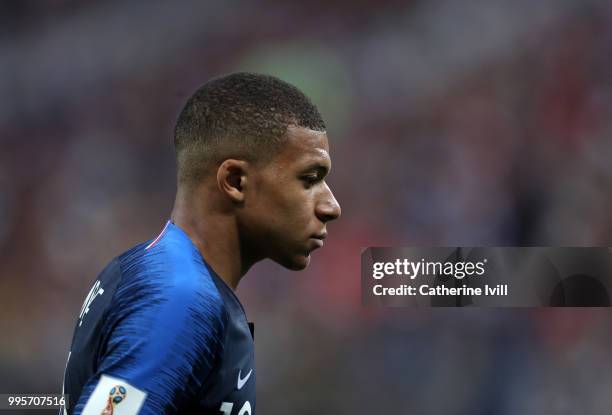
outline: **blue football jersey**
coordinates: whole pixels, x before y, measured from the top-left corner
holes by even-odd
[[[63,412],[71,415],[170,414],[209,414],[242,415],[255,414],[255,378],[253,328],[247,321],[243,308],[233,291],[207,264],[186,233],[169,221],[158,237],[135,247],[111,261],[98,277],[83,304],[75,329],[64,377],[64,392],[70,398]]]

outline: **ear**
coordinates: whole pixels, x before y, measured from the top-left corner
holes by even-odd
[[[239,203],[243,203],[245,197],[244,192],[247,182],[248,162],[241,160],[231,159],[227,159],[222,162],[217,171],[217,183],[219,190],[233,201]]]

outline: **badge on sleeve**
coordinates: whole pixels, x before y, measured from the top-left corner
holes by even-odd
[[[97,385],[84,408],[82,415],[137,415],[146,398],[147,394],[124,381],[120,379],[102,375]]]

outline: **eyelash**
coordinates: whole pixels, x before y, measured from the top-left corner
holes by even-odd
[[[311,176],[304,176],[303,175],[302,180],[305,184],[305,187],[308,188],[312,187],[315,184],[321,180],[319,176],[315,176],[309,175]]]

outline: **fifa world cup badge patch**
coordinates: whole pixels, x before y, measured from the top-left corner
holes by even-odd
[[[107,404],[105,408],[100,415],[114,415],[114,407],[122,402],[125,398],[127,394],[125,386],[118,384],[120,385],[113,386],[110,391]]]
[[[104,375],[102,375],[97,385],[84,408],[82,415],[108,415],[137,414],[146,398],[146,393],[132,386],[123,380]]]

